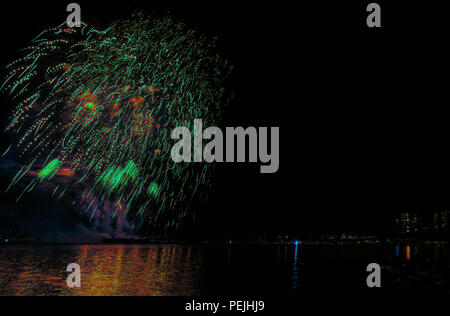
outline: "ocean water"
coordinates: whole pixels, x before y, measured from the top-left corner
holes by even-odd
[[[68,295],[157,296],[242,295],[249,296],[323,294],[345,293],[362,295],[371,294],[376,290],[378,294],[399,294],[423,292],[449,293],[449,265],[448,244],[421,246],[395,245],[389,247],[371,246],[268,245],[187,245],[163,244],[159,245],[34,245],[24,246],[14,245],[0,246],[0,295]],[[382,266],[382,289],[369,289],[366,284],[367,265],[373,262]],[[69,288],[65,282],[69,274],[66,270],[69,263],[78,263],[81,269],[81,288]]]

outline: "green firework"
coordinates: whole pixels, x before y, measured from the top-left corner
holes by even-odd
[[[227,96],[223,85],[232,67],[216,53],[213,41],[169,17],[155,18],[138,13],[128,19],[116,22],[103,30],[84,24],[79,28],[70,29],[65,24],[44,31],[22,50],[23,56],[6,66],[7,73],[2,90],[10,95],[15,105],[7,130],[16,137],[13,147],[24,166],[13,179],[11,186],[31,176],[26,191],[42,182],[55,186],[52,196],[63,197],[66,190],[81,190],[79,205],[95,198],[101,203],[112,200],[115,210],[125,205],[128,218],[139,224],[147,222],[161,226],[177,225],[186,214],[193,196],[201,186],[208,184],[209,165],[175,164],[170,157],[171,140],[170,133],[177,126],[189,126],[195,118],[202,118],[205,124],[214,125],[219,122]]]

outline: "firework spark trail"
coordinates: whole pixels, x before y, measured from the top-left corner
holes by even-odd
[[[103,31],[85,24],[80,28],[69,28],[64,25],[44,31],[27,47],[22,50],[24,56],[5,66],[8,72],[2,89],[11,95],[15,105],[7,130],[17,137],[14,145],[19,151],[19,158],[26,167],[17,174],[12,184],[17,183],[26,172],[34,174],[24,192],[44,182],[55,184],[53,196],[62,196],[67,188],[82,188],[83,192],[81,204],[95,197],[101,204],[113,202],[114,212],[125,207],[125,214],[140,225],[146,220],[166,226],[177,225],[186,212],[189,201],[200,186],[208,182],[208,166],[195,167],[190,164],[175,164],[170,157],[170,131],[177,126],[190,126],[195,118],[202,118],[205,124],[214,125],[220,119],[223,105],[227,100],[223,84],[231,68],[219,55],[213,54],[214,42],[168,17],[152,18],[138,12],[129,19],[116,22]]]

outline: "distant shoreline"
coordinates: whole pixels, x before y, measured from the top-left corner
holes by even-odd
[[[100,242],[76,242],[72,243],[68,242],[33,242],[13,241],[0,243],[0,246],[4,247],[9,245],[28,246],[51,246],[55,245],[62,246],[90,245],[94,246],[111,245],[165,245],[169,244],[176,245],[214,245],[223,246],[242,245],[251,246],[266,245],[285,246],[289,245],[308,246],[382,246],[405,245],[426,245],[447,244],[450,242],[446,240],[410,240],[402,239],[382,240],[370,241],[352,240],[312,241],[265,241],[231,240],[203,240],[157,240],[135,239],[105,239]]]

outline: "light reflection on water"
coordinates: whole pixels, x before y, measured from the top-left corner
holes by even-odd
[[[299,275],[298,277],[299,272],[298,259],[298,243],[295,244],[295,245],[293,265],[292,282],[292,288],[295,289],[298,287],[298,283]]]
[[[0,295],[147,295],[198,295],[200,266],[192,254],[193,248],[174,245],[102,245],[98,246],[90,245],[82,246],[46,246],[32,247],[18,246],[0,250]],[[81,288],[69,289],[66,284],[66,279],[69,274],[66,270],[68,263],[78,263],[81,268]]]
[[[96,245],[62,246],[17,246],[11,245],[0,247],[0,295],[119,295],[156,296],[241,295],[295,295],[305,293],[323,293],[329,291],[346,291],[360,294],[366,289],[366,268],[368,263],[377,262],[383,267],[383,289],[393,294],[416,288],[437,288],[448,291],[449,248],[447,244],[417,245],[392,244],[388,246],[326,245],[240,245],[235,243],[224,245]],[[72,262],[81,266],[81,288],[69,289],[66,284],[66,266]]]

